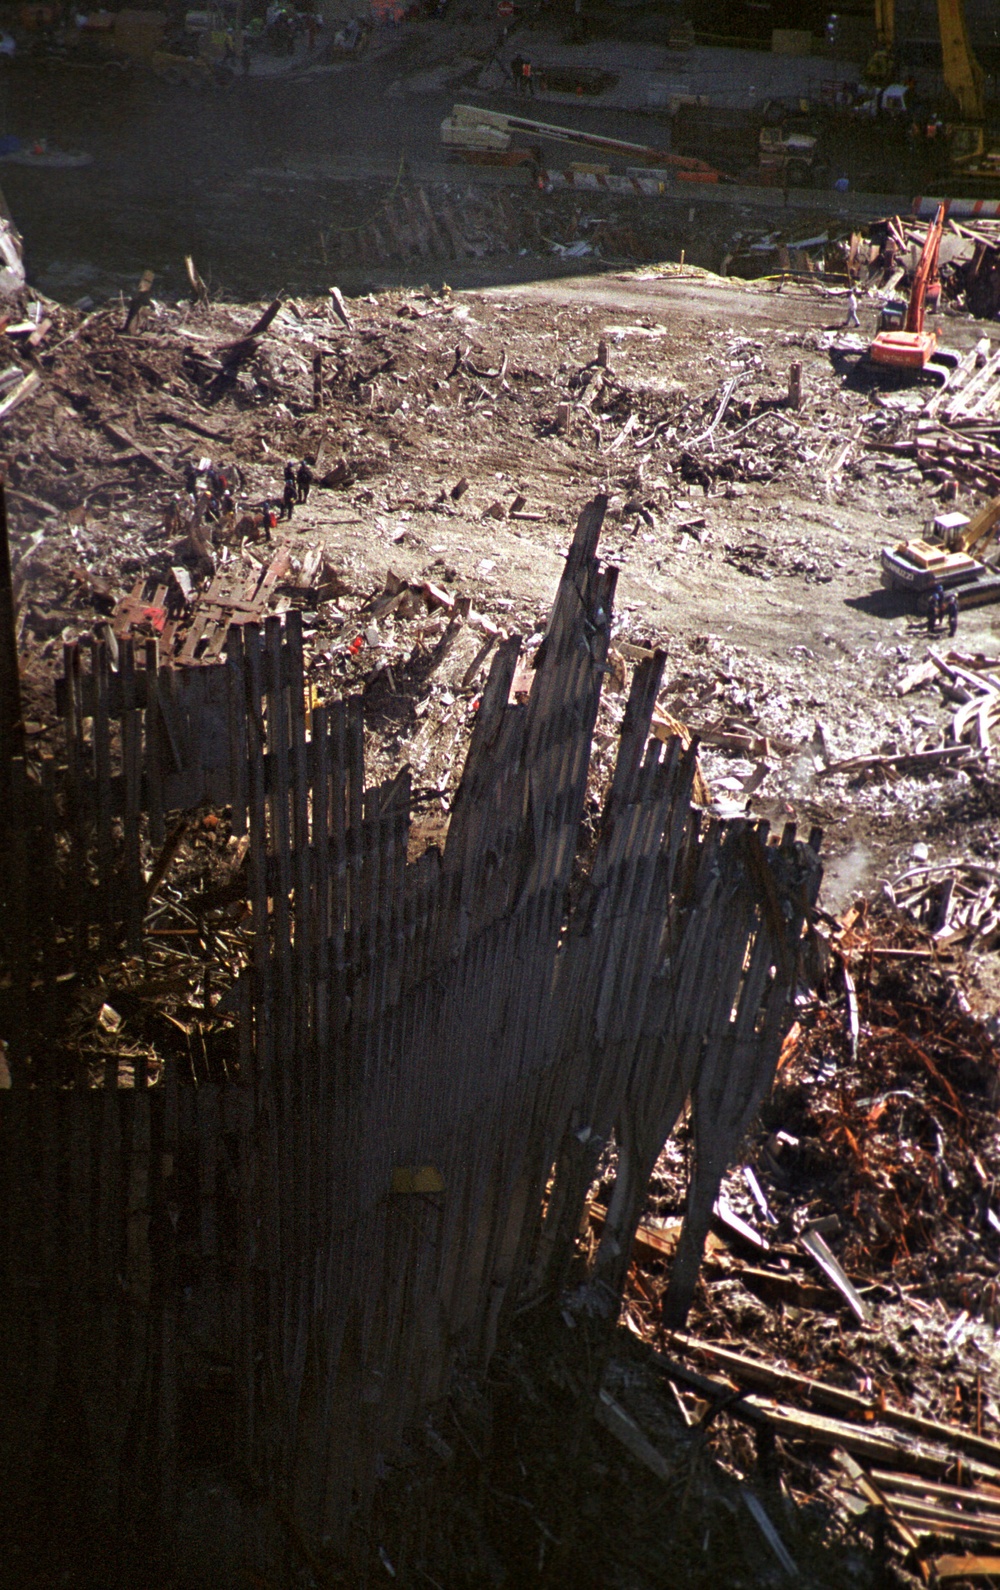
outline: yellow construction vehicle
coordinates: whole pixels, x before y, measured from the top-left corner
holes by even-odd
[[[877,46],[867,65],[865,76],[873,84],[881,87],[888,84],[894,75],[894,8],[895,0],[875,0],[875,23]]]
[[[984,556],[991,537],[1000,521],[1000,497],[994,497],[965,524],[950,533],[946,531],[945,543],[950,551],[962,553],[968,556]]]
[[[963,0],[937,0],[944,75],[946,85],[957,103],[962,121],[969,123],[982,123],[984,119],[984,74],[972,50],[968,35]]]
[[[965,15],[964,0],[937,0],[938,21],[945,83],[957,107],[960,120],[945,126],[954,173],[970,179],[1000,180],[1000,143],[988,136],[985,121],[984,73],[971,47]],[[867,74],[874,83],[887,82],[893,73],[895,36],[895,0],[874,0],[877,48],[868,64]]]
[[[968,36],[963,0],[938,0],[938,14],[945,82],[958,107],[961,121],[946,127],[953,172],[966,178],[994,180],[1000,177],[1000,143],[988,134],[985,121],[984,73],[972,50]]]
[[[994,497],[968,521],[961,514],[945,515],[935,521],[934,533],[941,540],[929,541],[919,538],[900,543],[894,548],[883,548],[881,555],[882,584],[891,589],[916,595],[922,609],[933,586],[958,587],[962,608],[1000,602],[1000,578],[995,557],[987,561],[990,546],[1000,524],[1000,497]]]

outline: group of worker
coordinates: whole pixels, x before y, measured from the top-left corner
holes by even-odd
[[[284,467],[283,491],[280,510],[267,498],[262,505],[263,528],[269,533],[283,519],[291,520],[294,507],[306,503],[314,477],[308,462],[304,458],[297,463],[293,460],[288,460]]]
[[[223,523],[235,514],[235,500],[232,482],[225,472],[211,462],[200,468],[189,462],[185,470],[185,488],[196,510],[201,509],[201,516],[210,521]]]
[[[185,469],[185,490],[194,511],[195,523],[214,522],[224,529],[234,525],[236,513],[235,482],[225,471],[206,459],[197,466],[190,462]],[[261,527],[267,537],[282,519],[291,520],[295,506],[306,504],[314,479],[313,470],[305,458],[298,461],[288,460],[284,466],[283,489],[280,504],[266,497],[260,509]],[[176,498],[176,510],[183,515],[183,497]]]
[[[928,608],[928,632],[934,635],[943,623],[947,622],[949,636],[954,637],[958,627],[958,600],[954,590],[945,591],[940,582],[937,582],[931,592]]]

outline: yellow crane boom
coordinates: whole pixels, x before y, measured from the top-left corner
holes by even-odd
[[[994,497],[972,518],[957,539],[955,549],[969,555],[983,556],[989,539],[1000,521],[1000,497]]]
[[[984,73],[972,50],[968,35],[963,0],[938,0],[938,14],[945,82],[957,102],[962,119],[969,121],[982,121],[984,117]]]
[[[938,20],[945,84],[956,101],[962,120],[980,123],[984,118],[984,74],[970,44],[963,0],[937,0]],[[885,76],[891,66],[895,37],[895,0],[874,0],[874,17],[878,50],[871,63]]]
[[[876,33],[879,49],[890,56],[894,46],[894,8],[895,0],[875,0],[875,23]]]

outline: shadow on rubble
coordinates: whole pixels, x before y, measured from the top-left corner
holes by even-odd
[[[920,386],[927,392],[941,383],[935,381],[919,382],[912,371],[896,371],[883,365],[873,364],[866,349],[838,348],[829,349],[830,362],[846,390],[865,395],[874,391],[885,392],[911,391]],[[856,334],[867,343],[871,338],[865,330]]]
[[[179,1478],[183,1501],[171,1548],[138,1530],[129,1541],[102,1537],[98,1525],[75,1507],[64,1438],[34,1490],[39,1505],[23,1518],[7,1562],[11,1590],[104,1590],[147,1590],[151,1582],[176,1590],[241,1590],[251,1582],[279,1590],[308,1584],[323,1590],[393,1582],[403,1590],[437,1585],[452,1590],[520,1590],[537,1584],[555,1590],[605,1590],[615,1585],[654,1590],[673,1582],[690,1590],[744,1590],[785,1581],[746,1499],[749,1494],[779,1523],[781,1539],[804,1581],[818,1590],[875,1590],[875,1559],[855,1545],[829,1545],[830,1520],[822,1502],[793,1501],[776,1473],[775,1455],[740,1426],[717,1418],[718,1404],[690,1429],[683,1423],[676,1398],[651,1352],[625,1328],[578,1316],[574,1322],[550,1302],[521,1313],[484,1382],[459,1374],[457,1391],[416,1426],[387,1467],[371,1520],[343,1559],[331,1549],[316,1557],[291,1527],[287,1531],[285,1572],[267,1581],[247,1572],[245,1531],[256,1512],[253,1499],[233,1491],[210,1461],[219,1454],[188,1450]],[[646,1444],[646,1463],[609,1431],[599,1409],[607,1407]]]
[[[888,620],[913,616],[914,600],[912,595],[884,588],[877,588],[861,595],[845,598],[845,605],[864,615]]]
[[[873,363],[866,350],[861,352],[831,349],[830,359],[846,390],[867,396],[875,392],[894,392],[912,388],[916,385],[913,373],[897,371]]]
[[[753,1516],[754,1498],[781,1523],[781,1535],[800,1573],[813,1586],[875,1585],[874,1559],[853,1547],[831,1547],[825,1537],[830,1524],[821,1503],[795,1504],[777,1478],[773,1454],[738,1426],[720,1437],[714,1406],[690,1429],[683,1423],[670,1385],[649,1350],[622,1326],[611,1327],[550,1306],[524,1313],[495,1359],[486,1386],[455,1395],[413,1433],[396,1470],[387,1477],[369,1536],[373,1583],[390,1568],[398,1586],[442,1585],[454,1590],[536,1585],[592,1590],[627,1584],[634,1590],[656,1590],[670,1582],[697,1590],[775,1583],[781,1572]],[[645,1463],[605,1427],[608,1407],[617,1419],[647,1443]]]

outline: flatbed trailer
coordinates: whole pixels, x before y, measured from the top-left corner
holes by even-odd
[[[720,173],[705,161],[658,148],[479,107],[456,104],[441,125],[441,141],[446,146],[461,152],[469,150],[494,150],[501,152],[508,148],[512,134],[517,133],[599,150],[603,153],[617,155],[648,166],[669,167],[679,180],[712,183],[720,181]]]

